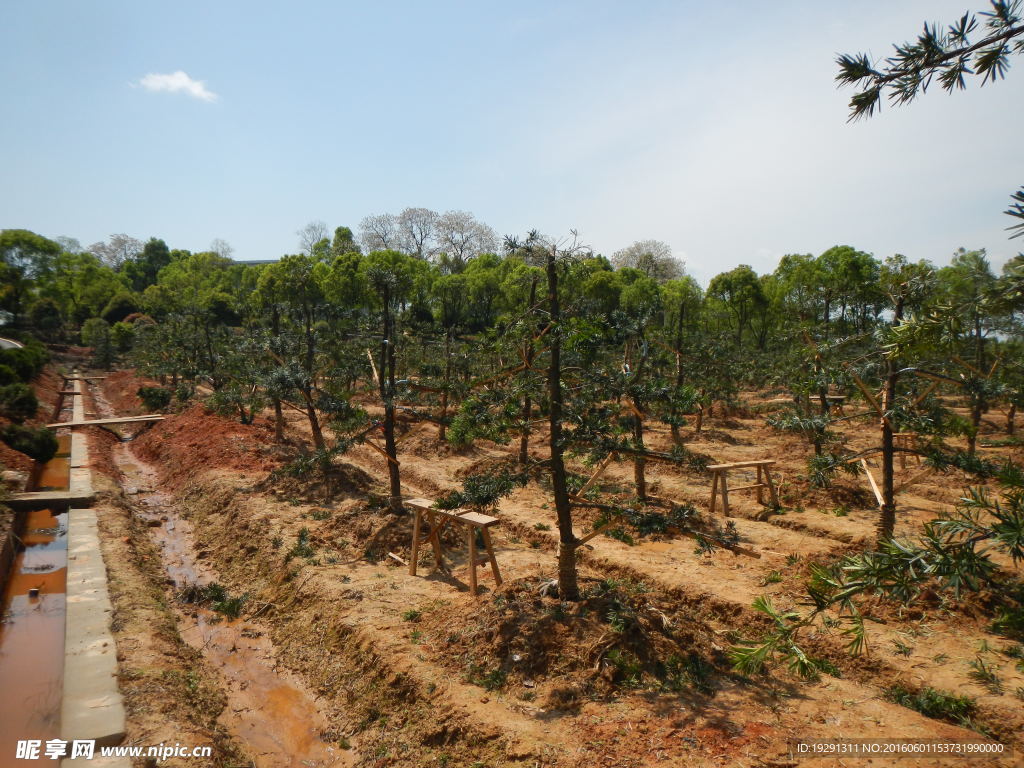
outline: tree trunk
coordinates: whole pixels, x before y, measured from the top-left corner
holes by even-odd
[[[384,336],[381,343],[380,395],[384,405],[384,420],[383,427],[388,469],[390,490],[389,505],[391,512],[395,514],[406,514],[402,501],[400,471],[395,440],[395,409],[393,400],[395,389],[395,372],[394,331],[389,292],[385,290],[383,298],[383,330]]]
[[[445,339],[445,366],[443,380],[443,389],[441,395],[441,409],[437,436],[438,442],[444,442],[446,437],[446,425],[449,397],[449,392],[451,373],[451,336],[450,332],[446,332]]]
[[[977,439],[980,429],[983,408],[981,399],[979,394],[972,395],[971,412],[971,428],[967,435],[968,451],[969,455],[974,455],[976,451]]]
[[[637,498],[642,502],[647,502],[647,489],[645,473],[646,460],[643,456],[635,455],[633,460],[634,468],[634,479]],[[641,417],[634,413],[633,434],[635,446],[639,451],[645,451],[644,442],[643,421]],[[639,411],[639,407],[634,400],[634,406]]]
[[[305,347],[304,363],[307,380],[303,390],[303,394],[306,402],[307,416],[311,426],[315,447],[319,450],[325,450],[326,446],[319,420],[314,405],[313,396],[316,389],[315,380],[316,336],[314,332],[312,308],[308,302],[304,305],[305,337]]]
[[[318,450],[325,450],[326,446],[319,419],[313,404],[311,392],[305,392],[307,417],[309,421],[313,438],[315,448]]]
[[[278,442],[283,442],[284,438],[284,423],[283,410],[281,402],[277,397],[273,399],[274,412],[275,440]]]
[[[388,466],[390,493],[389,504],[391,512],[395,514],[406,514],[402,501],[400,469],[397,459],[397,449],[395,439],[395,407],[391,404],[385,404],[384,432],[385,450],[388,457]]]
[[[1015,431],[1015,416],[1017,407],[1016,404],[1011,404],[1006,415],[1006,431],[1007,435],[1014,435]]]
[[[572,529],[572,516],[563,457],[561,368],[560,357],[561,336],[556,249],[553,245],[547,261],[547,272],[551,330],[551,351],[548,378],[549,397],[550,453],[550,467],[554,500],[559,531],[558,577],[559,595],[561,600],[577,601],[579,597],[576,563],[576,551],[577,541]]]
[[[523,466],[527,465],[529,458],[528,447],[529,449],[530,428],[529,424],[532,414],[532,400],[528,394],[524,396],[521,414],[521,419],[523,423],[522,433],[521,431],[518,459],[519,464]]]
[[[684,380],[684,374],[682,362],[682,347],[685,301],[681,300],[679,306],[675,340],[675,383],[676,393],[682,387]],[[671,437],[674,445],[683,446],[683,442],[677,421],[680,416],[674,403],[670,411],[673,422],[670,426]]]
[[[820,415],[827,418],[829,412],[829,408],[827,394],[827,386],[824,382],[823,371],[823,367],[820,357],[816,355],[814,368],[820,382],[818,391]],[[814,439],[815,456],[821,456],[823,452],[823,434],[816,432]]]
[[[883,415],[881,420],[882,440],[882,495],[883,499],[878,527],[878,541],[891,539],[894,533],[896,516],[894,481],[894,443],[892,425],[885,415],[895,401],[899,367],[895,360],[889,359],[886,363],[886,384],[882,403]],[[898,326],[901,322],[903,314],[903,301],[902,297],[897,300],[894,316],[894,325]]]
[[[284,418],[281,400],[275,396],[272,400],[274,410],[275,440],[278,442],[284,442]],[[275,303],[272,310],[272,333],[275,338],[280,337],[280,312],[277,304]]]
[[[524,395],[521,413],[522,429],[520,436],[520,442],[518,460],[520,465],[525,467],[529,460],[529,442],[531,430],[530,425],[532,414],[532,400],[528,392]],[[528,369],[532,365],[535,355],[534,341],[530,338],[525,345],[523,356]],[[535,273],[531,283],[527,312],[531,312],[536,302],[537,277]]]

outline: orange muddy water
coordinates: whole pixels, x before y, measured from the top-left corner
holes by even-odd
[[[177,612],[181,637],[201,652],[219,675],[229,702],[220,719],[253,759],[256,768],[321,768],[352,765],[351,754],[330,743],[328,720],[319,712],[313,696],[299,678],[276,664],[276,648],[258,622],[244,619],[229,620],[208,608],[181,604]],[[196,556],[191,524],[178,515],[169,495],[158,490],[155,470],[132,453],[127,443],[116,445],[113,456],[122,476],[122,484],[133,505],[134,513],[152,524],[148,529],[160,548],[164,568],[178,591],[188,585],[205,585],[216,581],[216,574]]]
[[[63,669],[67,551],[67,510],[42,509],[28,512],[22,530],[19,547],[4,591],[0,627],[0,768],[11,768],[27,764],[15,756],[18,740],[45,740],[59,738]],[[68,450],[71,438],[65,436],[59,439],[58,455],[40,469],[33,490],[66,490],[68,482]]]

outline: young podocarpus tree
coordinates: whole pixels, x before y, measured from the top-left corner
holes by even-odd
[[[690,412],[697,404],[697,394],[695,389],[687,384],[689,370],[685,356],[688,350],[690,329],[699,311],[703,298],[703,294],[698,284],[689,275],[666,283],[662,286],[663,304],[665,311],[665,319],[663,331],[665,342],[660,342],[672,353],[674,369],[673,387],[667,399],[668,405],[665,420],[669,423],[672,440],[675,445],[682,446],[683,442],[679,429],[683,420],[683,415]]]
[[[579,599],[576,560],[577,541],[573,531],[572,514],[564,459],[562,366],[561,355],[564,330],[562,324],[559,290],[559,248],[557,243],[550,243],[545,266],[547,282],[549,321],[551,325],[550,340],[550,356],[548,372],[548,398],[550,441],[550,472],[559,533],[558,574],[559,595],[563,600],[575,601]],[[562,255],[571,255],[577,248],[574,237],[572,245],[562,251]]]
[[[277,333],[272,332],[271,348],[279,363],[281,373],[270,387],[272,395],[279,400],[292,385],[302,398],[302,408],[309,422],[314,445],[317,451],[325,451],[327,447],[317,406],[322,343],[321,334],[318,324],[328,306],[322,291],[322,277],[314,273],[319,265],[322,271],[327,268],[316,257],[302,254],[285,256],[277,263],[268,266],[259,278],[257,293],[276,319]],[[287,323],[287,332],[282,332],[279,325],[282,314]]]
[[[390,490],[389,505],[394,514],[405,514],[402,502],[401,482],[395,435],[396,391],[396,348],[399,342],[398,325],[398,315],[414,284],[415,260],[394,250],[372,252],[363,259],[362,271],[368,285],[375,295],[379,317],[380,340],[375,373],[377,386],[384,410],[384,416],[382,425],[388,469]]]
[[[629,419],[632,435],[632,447],[636,452],[633,456],[635,491],[638,499],[643,502],[648,500],[646,473],[646,448],[644,438],[644,423],[649,405],[655,391],[651,361],[653,350],[647,336],[649,328],[660,309],[661,299],[658,286],[652,278],[640,277],[623,289],[620,298],[621,312],[616,313],[617,324],[624,337],[624,351],[621,370],[621,393],[629,399]]]

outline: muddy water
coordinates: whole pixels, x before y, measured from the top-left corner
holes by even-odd
[[[59,738],[63,671],[68,516],[66,509],[28,511],[11,573],[4,590],[0,628],[0,768],[24,765],[26,761],[16,759],[17,740],[37,739],[42,741]],[[59,438],[58,455],[40,469],[33,490],[62,490],[67,488],[70,437]]]
[[[192,646],[200,651],[220,675],[229,702],[220,720],[242,744],[259,768],[272,768],[344,766],[353,763],[350,753],[324,741],[329,722],[319,712],[313,697],[297,677],[276,666],[276,649],[257,621],[229,620],[212,611],[192,605],[182,605],[178,611],[181,636]],[[148,523],[151,534],[160,548],[165,569],[177,590],[191,584],[205,585],[216,581],[216,574],[197,558],[190,524],[177,514],[169,496],[158,489],[155,470],[132,453],[128,444],[122,443],[114,447],[114,458],[122,475],[122,483],[137,515]]]

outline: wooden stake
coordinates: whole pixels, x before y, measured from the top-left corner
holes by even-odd
[[[891,424],[885,415],[885,411],[879,403],[872,392],[867,387],[861,379],[847,366],[848,371],[856,384],[869,403],[877,413],[891,428]]]
[[[368,348],[366,352],[371,365],[372,370],[374,379],[378,386],[380,386],[380,379],[376,365],[371,352]]]
[[[884,505],[883,498],[875,480],[868,467],[866,460],[862,458],[860,461],[870,483],[870,485],[876,497],[877,502],[880,507]]]
[[[581,546],[617,523],[618,519],[614,519],[604,524],[582,538],[577,539],[575,546],[577,547]]]
[[[395,459],[389,456],[385,450],[367,438],[364,441],[364,443],[375,450],[383,456],[390,462],[395,464],[396,466],[400,463]]]
[[[976,367],[973,365],[963,360],[957,356],[952,356],[951,359],[979,376],[983,378],[988,378],[988,376]]]
[[[927,396],[931,394],[938,385],[938,381],[932,381],[922,394],[917,397],[913,402],[913,407],[917,407]]]
[[[927,467],[921,472],[904,481],[894,488],[894,493],[899,493],[904,489],[920,481],[933,472],[933,467]]]
[[[574,495],[581,497],[588,491],[615,457],[615,453],[610,453],[600,464],[594,473],[590,477],[579,491]]]
[[[411,576],[416,576],[417,565],[420,540],[420,536],[422,515],[422,511],[416,507],[414,514],[413,534],[409,568],[409,572]]]

